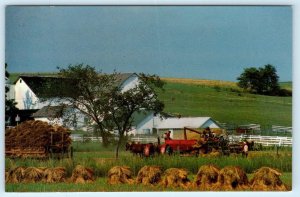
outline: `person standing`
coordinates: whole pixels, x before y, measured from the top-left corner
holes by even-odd
[[[247,142],[243,142],[243,148],[242,155],[246,157],[247,159],[248,153],[248,147]]]

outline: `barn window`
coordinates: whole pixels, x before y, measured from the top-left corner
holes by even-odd
[[[22,83],[22,79],[20,79],[20,83]]]

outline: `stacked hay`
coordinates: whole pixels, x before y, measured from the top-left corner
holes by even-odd
[[[6,183],[19,183],[23,181],[25,174],[25,168],[23,167],[15,167],[17,168],[13,168],[8,171],[6,177]]]
[[[281,173],[278,171],[274,169],[267,167],[261,167],[261,168],[255,171],[253,179],[250,182],[250,188],[255,191],[287,191],[289,190],[285,184],[280,180],[279,176],[281,176]]]
[[[44,175],[43,180],[44,182],[49,183],[64,182],[66,177],[66,169],[63,167],[57,167],[55,168],[49,168],[44,171]]]
[[[32,121],[27,121],[20,124],[14,128],[10,128],[5,131],[5,142],[6,152],[14,156],[27,156],[25,152],[28,154],[32,151],[33,152],[36,150],[45,150],[44,148],[51,145],[59,147],[67,147],[71,144],[70,131],[67,129],[60,126],[53,126],[45,122],[41,121],[34,121],[30,120]],[[15,152],[14,154],[13,150],[20,150]]]
[[[161,167],[157,166],[144,166],[143,169],[142,167],[138,173],[136,180],[137,183],[141,183],[145,185],[151,184],[150,185],[156,184],[161,180],[162,170],[161,172]]]
[[[24,170],[24,178],[22,182],[28,183],[32,183],[39,182],[43,180],[45,168],[44,168],[29,167]]]
[[[215,191],[221,190],[225,191],[238,190],[245,190],[249,189],[248,183],[248,179],[246,173],[239,167],[232,166],[229,166],[225,167],[219,171],[218,181],[212,188],[212,190],[217,190]]]
[[[94,173],[92,169],[84,167],[80,165],[77,165],[73,171],[72,174],[71,178],[71,182],[76,183],[90,183],[94,181]]]
[[[182,187],[186,189],[187,188],[191,186],[191,183],[189,179],[188,178],[188,171],[184,169],[180,168],[168,168],[164,173],[164,175],[162,179],[161,184],[165,187]]]
[[[134,180],[132,178],[132,173],[129,167],[125,166],[116,166],[112,168],[108,171],[108,183],[111,184],[123,184],[125,183],[130,184],[134,183]]]
[[[220,169],[217,166],[213,165],[204,165],[200,167],[197,174],[195,178],[195,182],[196,186],[200,188],[200,190],[209,190],[217,183]]]

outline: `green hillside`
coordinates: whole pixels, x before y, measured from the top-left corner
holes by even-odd
[[[165,92],[159,95],[161,99],[165,102],[165,111],[176,114],[180,114],[183,116],[208,116],[220,122],[232,124],[247,124],[254,123],[261,124],[262,127],[270,127],[270,125],[292,126],[292,97],[283,97],[265,96],[243,93],[241,89],[238,88],[234,82],[207,80],[203,80],[168,78],[162,78],[166,81]],[[287,89],[292,90],[292,82],[281,82],[280,87]],[[15,81],[20,73],[11,73],[10,78],[11,83]],[[55,73],[41,73],[44,75],[52,75]],[[36,75],[37,73],[31,73]]]
[[[269,127],[272,125],[292,126],[292,97],[279,97],[255,95],[242,92],[236,88],[228,88],[228,86],[214,86],[202,84],[197,84],[177,83],[168,81],[165,87],[166,91],[160,94],[160,98],[166,103],[165,111],[177,114],[181,114],[183,116],[208,116],[220,122],[232,124],[247,124],[254,123],[261,124],[262,127]]]

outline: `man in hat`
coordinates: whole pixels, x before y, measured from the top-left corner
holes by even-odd
[[[169,130],[166,134],[165,136],[165,140],[171,140],[171,130]]]

